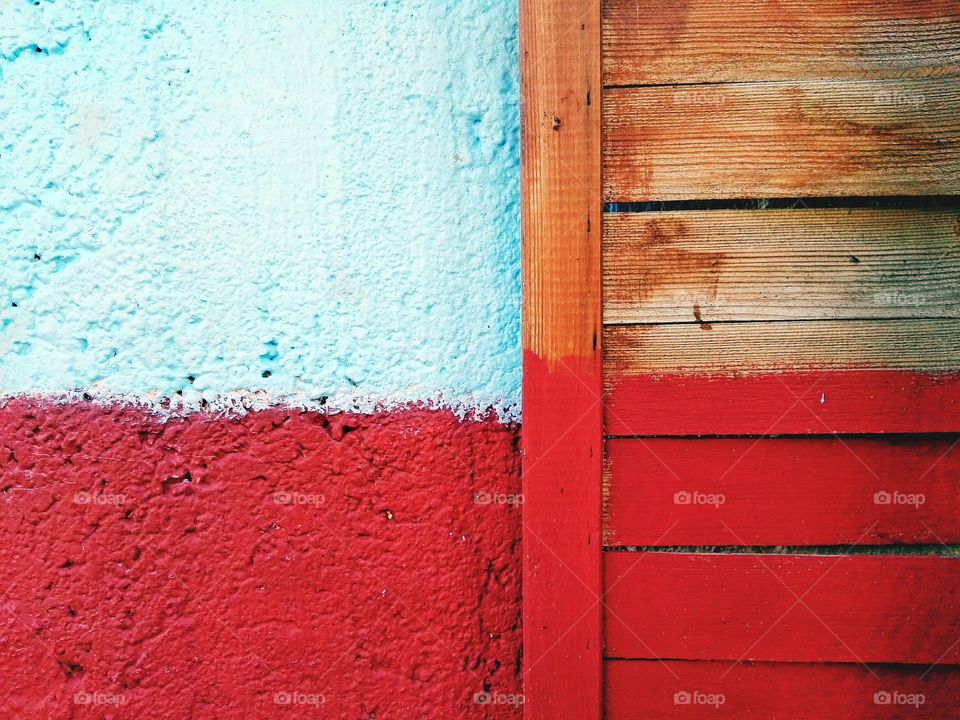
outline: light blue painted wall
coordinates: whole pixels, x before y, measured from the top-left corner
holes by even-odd
[[[186,409],[280,402],[362,409],[417,401],[463,410],[494,408],[504,418],[516,417],[519,401],[519,261],[516,0],[146,0],[139,2],[72,0],[6,0],[0,11],[0,394],[89,392],[98,398],[151,402],[170,395]]]

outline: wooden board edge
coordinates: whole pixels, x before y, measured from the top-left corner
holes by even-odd
[[[524,495],[523,626],[524,717],[528,720],[600,720],[602,708],[601,513],[602,412],[600,231],[601,227],[601,153],[600,4],[592,0],[520,0],[523,281],[523,491]]]

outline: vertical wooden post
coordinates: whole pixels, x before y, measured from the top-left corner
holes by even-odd
[[[601,204],[601,152],[600,0],[520,0],[522,118],[522,158],[524,377],[523,385],[524,509],[524,667],[525,717],[529,720],[598,720],[601,716],[601,522],[602,406],[600,258]]]

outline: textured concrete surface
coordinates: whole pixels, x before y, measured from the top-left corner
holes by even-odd
[[[510,703],[519,691],[519,504],[503,501],[520,491],[515,428],[490,420],[465,422],[444,411],[412,411],[373,416],[270,410],[227,419],[199,415],[163,422],[130,408],[108,411],[87,405],[45,406],[16,401],[0,409],[0,538],[6,553],[0,568],[0,691],[4,717],[43,718],[461,718],[519,717],[519,705]]]
[[[519,393],[519,288],[516,13],[515,0],[295,0],[92,2],[85,0],[12,0],[0,4],[0,347],[0,394],[86,392],[94,396],[150,402],[167,395],[188,409],[283,402],[364,411],[419,402],[462,410],[494,407],[503,418],[516,419]]]
[[[0,716],[42,718],[500,718],[520,715],[520,531],[518,427],[520,378],[516,8],[514,0],[275,0],[96,2],[85,0],[11,0],[0,4],[0,538],[7,552],[0,569]]]

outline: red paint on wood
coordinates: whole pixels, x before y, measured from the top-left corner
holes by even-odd
[[[330,416],[277,409],[230,418],[197,415],[164,423],[131,409],[12,402],[0,409],[0,538],[6,554],[0,568],[0,684],[4,717],[135,717],[139,718],[440,717],[519,718],[520,506],[509,502],[474,502],[476,493],[515,498],[520,488],[516,429],[491,421],[461,421],[449,413],[413,410],[391,414]],[[74,704],[75,693],[124,696],[124,706]],[[323,695],[323,706],[274,704],[277,693],[297,693],[306,703]],[[495,702],[476,705],[474,695],[489,689]]]
[[[653,661],[607,661],[605,665],[605,700],[608,720],[664,720],[687,717],[715,718],[719,720],[770,720],[776,718],[795,720],[906,720],[919,717],[944,719],[954,717],[960,698],[960,671],[953,667],[903,666],[866,666],[858,664],[802,664]]]
[[[611,389],[605,403],[606,432],[610,435],[770,434],[903,433],[960,432],[960,373],[921,373],[910,371],[868,370],[813,370],[798,372],[776,372],[735,375],[642,375],[624,378]]]
[[[936,557],[881,556],[811,556],[613,552],[605,554],[605,623],[606,655],[619,658],[649,658],[755,660],[813,662],[883,662],[960,664],[960,559]]]
[[[600,590],[601,586],[601,475],[602,441],[599,360],[562,359],[553,367],[528,350],[524,355],[524,465],[523,469],[524,517],[524,680],[528,703],[527,712],[538,718],[587,718],[599,713],[602,663]],[[573,681],[570,668],[578,668],[576,693],[563,690]],[[580,706],[569,707],[573,700]]]
[[[608,488],[605,500],[605,545],[814,545],[960,542],[960,439],[950,434],[923,437],[711,438],[688,439],[648,438],[613,439],[607,443]]]

